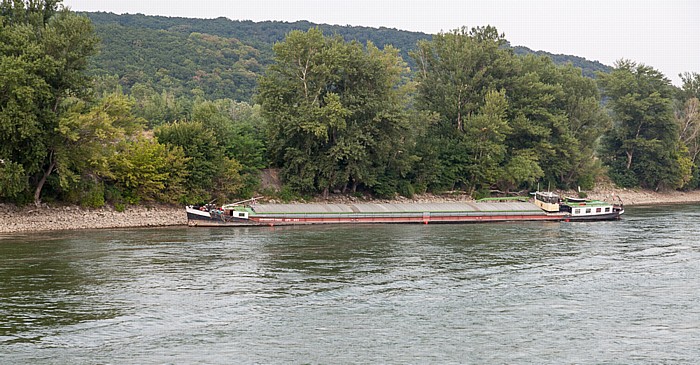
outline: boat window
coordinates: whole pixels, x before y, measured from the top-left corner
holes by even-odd
[[[536,194],[536,199],[541,201],[545,203],[554,204],[560,203],[559,202],[559,197],[555,195]]]
[[[585,212],[586,213],[591,213],[591,208],[587,208]]]
[[[611,208],[610,207],[606,207],[605,210],[606,212],[610,212]]]
[[[243,212],[239,212],[238,215],[238,217],[245,217],[245,213]]]
[[[597,208],[596,211],[596,213],[601,213],[602,212],[602,208]]]
[[[580,209],[575,209],[574,212],[574,214],[580,214]]]

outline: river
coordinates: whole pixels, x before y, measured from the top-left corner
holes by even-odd
[[[482,363],[513,364],[689,364],[700,362],[700,206],[631,207],[621,222],[557,223],[536,222],[447,225],[388,225],[228,228],[175,228],[78,231],[0,236],[0,364],[316,364],[423,363],[446,364]]]

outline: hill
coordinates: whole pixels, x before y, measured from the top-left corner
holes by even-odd
[[[362,43],[370,41],[380,48],[391,45],[400,50],[400,54],[410,67],[415,65],[409,54],[419,40],[432,38],[429,34],[386,28],[378,28],[317,24],[305,21],[289,22],[268,21],[260,22],[230,20],[225,18],[203,19],[105,13],[84,13],[91,19],[102,42],[100,54],[92,59],[89,72],[96,76],[116,76],[119,82],[127,91],[137,83],[145,85],[158,92],[165,90],[174,91],[180,95],[192,94],[192,90],[199,89],[208,99],[227,98],[243,101],[250,101],[254,92],[257,78],[273,60],[272,46],[283,39],[292,30],[307,30],[316,26],[326,34],[338,34],[346,40],[356,40]],[[516,46],[513,51],[517,54],[535,53],[551,57],[556,63],[563,64],[569,62],[582,69],[584,75],[594,77],[596,71],[609,72],[611,68],[596,61],[590,61],[580,57],[565,55],[556,55],[541,51],[535,52],[526,47]]]

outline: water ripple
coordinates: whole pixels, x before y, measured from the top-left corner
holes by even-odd
[[[700,245],[699,206],[631,208],[623,221],[594,223],[527,223],[464,225],[389,225],[239,229],[163,229],[66,232],[48,241],[41,235],[2,236],[0,253],[0,363],[62,364],[67,363],[407,363],[513,363],[524,364],[561,363],[592,364],[605,363],[678,364],[695,363],[700,356],[696,340],[700,337]]]

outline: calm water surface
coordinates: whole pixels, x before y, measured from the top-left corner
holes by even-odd
[[[384,225],[260,228],[179,228],[87,231],[0,236],[0,364],[150,364],[154,363],[261,364],[431,363],[564,364],[697,364],[700,356],[700,206],[671,206],[652,208],[630,208],[623,221],[591,223],[520,223],[464,225]]]

